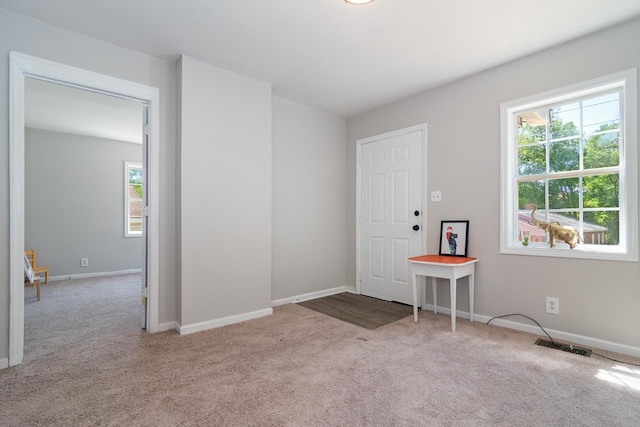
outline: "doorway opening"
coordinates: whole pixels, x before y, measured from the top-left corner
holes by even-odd
[[[24,354],[24,292],[22,259],[25,248],[25,84],[27,78],[42,80],[122,99],[132,100],[143,105],[143,147],[142,165],[145,170],[145,201],[143,222],[146,235],[141,263],[143,278],[142,298],[146,305],[144,320],[148,333],[158,332],[158,292],[159,224],[158,207],[159,185],[159,90],[155,88],[44,60],[15,52],[10,52],[10,238],[10,302],[9,365],[13,366],[22,362]]]
[[[140,290],[144,283],[142,269],[147,236],[142,215],[146,192],[142,164],[144,151],[147,147],[143,132],[145,103],[112,96],[43,80],[27,77],[25,81],[25,247],[49,273],[40,279],[41,299],[37,301],[32,291],[25,294],[25,360],[48,351],[61,351],[60,345],[69,345],[72,339],[78,339],[76,346],[89,341],[85,335],[102,336],[113,333],[117,324],[122,331],[128,325],[133,332],[138,325],[146,326],[144,307],[140,302]]]

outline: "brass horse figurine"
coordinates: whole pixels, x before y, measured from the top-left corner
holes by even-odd
[[[537,220],[534,215],[537,209],[534,205],[531,215],[531,219],[534,225],[543,230],[549,233],[550,247],[554,248],[556,238],[563,241],[569,245],[571,249],[575,248],[577,243],[581,241],[579,233],[576,229],[566,226],[562,226],[558,221],[549,222],[545,222]]]

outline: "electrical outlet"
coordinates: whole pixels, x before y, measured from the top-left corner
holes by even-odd
[[[441,202],[442,200],[442,195],[441,191],[432,191],[431,194],[431,202]]]
[[[551,314],[555,314],[558,315],[559,313],[559,298],[551,297],[546,297],[546,312]]]
[[[89,262],[88,258],[81,258],[81,264],[80,262],[81,267],[88,267],[89,263]]]

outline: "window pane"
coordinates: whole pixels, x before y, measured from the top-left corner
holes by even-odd
[[[132,233],[141,233],[142,231],[142,218],[140,217],[130,217],[129,228],[129,232]]]
[[[579,136],[580,118],[579,103],[575,103],[567,104],[551,109],[549,113],[551,121],[550,131],[551,135],[551,139],[554,139],[573,136]]]
[[[520,176],[524,176],[531,175],[546,173],[546,151],[545,144],[539,144],[541,145],[527,146],[518,148],[518,171]]]
[[[541,181],[536,181],[518,182],[518,210],[532,210],[534,205],[540,207],[545,207],[545,188],[544,181],[540,180]]]
[[[142,232],[142,220],[143,204],[141,200],[132,200],[129,204],[129,232]]]
[[[594,135],[588,138],[585,142],[585,146],[584,165],[585,169],[597,168],[613,166],[618,166],[620,162],[619,132],[615,131],[609,133]]]
[[[619,212],[615,211],[597,211],[593,212],[584,212],[584,244],[615,245],[619,244]]]
[[[530,211],[521,211],[518,215],[518,231],[517,240],[523,244],[523,246],[529,246],[530,243],[546,242],[546,232],[535,226],[531,220]]]
[[[552,209],[561,209],[572,208],[577,209],[579,206],[579,181],[577,177],[575,178],[553,179],[549,179],[549,207]]]
[[[132,217],[140,217],[142,216],[143,206],[142,201],[131,201],[129,204],[129,216]]]
[[[523,113],[517,115],[517,137],[519,145],[535,143],[542,141],[546,141],[546,114],[544,110],[540,110],[538,111],[531,111]]]
[[[572,139],[553,143],[550,145],[550,156],[549,160],[550,164],[550,172],[569,171],[579,170],[580,164],[580,144],[578,139]]]
[[[599,96],[583,101],[583,116],[584,124],[583,133],[588,134],[604,130],[613,129],[619,129],[619,124],[620,110],[619,93],[613,93]]]
[[[579,229],[579,211],[572,211],[570,212],[561,212],[563,213],[551,212],[549,214],[549,220],[552,222],[558,222],[563,226],[567,226],[572,228]]]
[[[584,208],[591,208],[619,207],[619,174],[603,174],[605,175],[587,176],[583,178],[583,192]]]
[[[129,183],[136,184],[142,184],[143,180],[143,173],[142,168],[136,167],[129,167],[128,173],[129,177]]]
[[[129,199],[132,200],[138,200],[142,199],[142,189],[143,189],[142,185],[129,185]]]

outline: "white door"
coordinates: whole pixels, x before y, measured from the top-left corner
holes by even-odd
[[[412,293],[408,257],[421,255],[424,249],[423,214],[423,194],[424,178],[423,167],[425,128],[397,132],[378,138],[370,138],[362,142],[360,156],[360,212],[359,216],[360,228],[360,289],[362,294],[386,300],[412,304]]]

